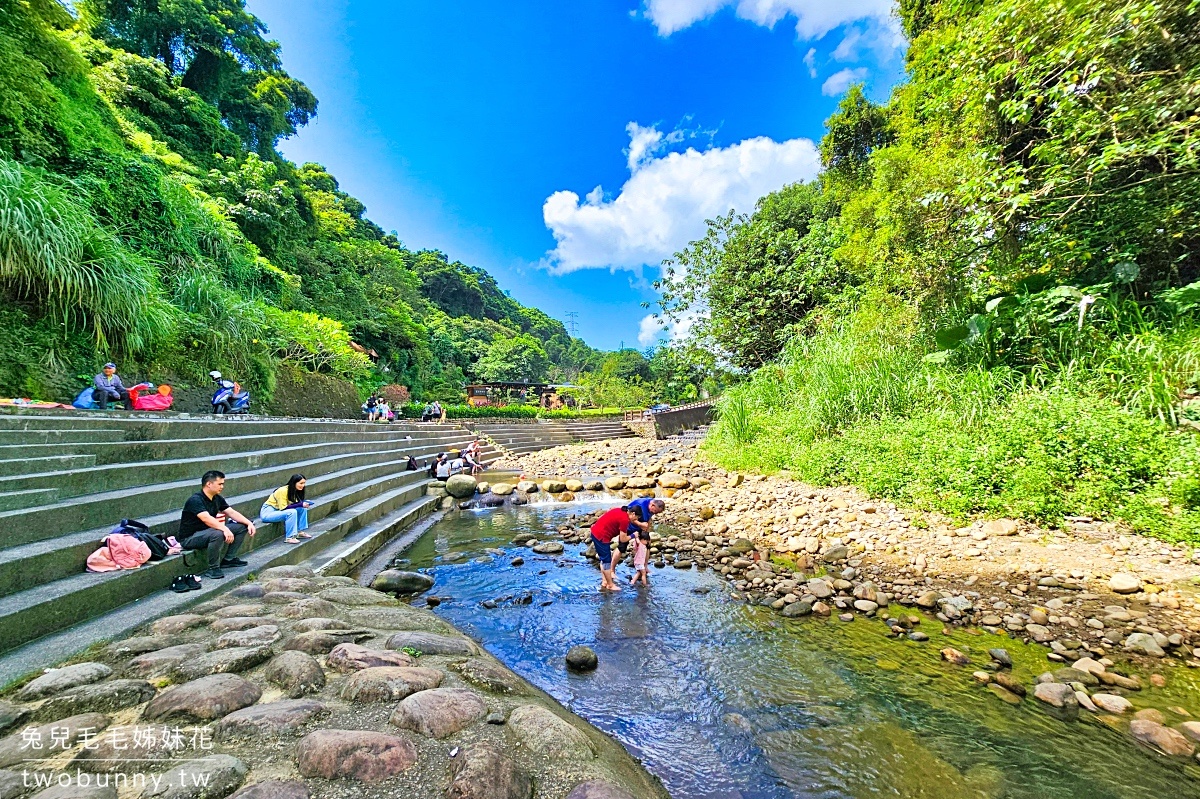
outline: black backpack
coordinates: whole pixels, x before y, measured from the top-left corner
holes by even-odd
[[[146,544],[150,551],[150,561],[160,561],[167,557],[169,550],[169,546],[163,538],[151,532],[147,525],[136,520],[122,519],[120,523],[110,531],[110,534],[123,534],[133,536]]]

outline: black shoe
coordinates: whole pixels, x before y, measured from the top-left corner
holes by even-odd
[[[204,572],[202,576],[212,579],[223,579],[225,576],[224,572],[219,568],[211,568]]]
[[[188,586],[188,590],[200,590],[202,586],[200,579],[195,575],[185,575],[183,578]]]
[[[222,559],[220,565],[222,568],[239,567],[248,565],[247,561],[243,559],[234,557],[236,558],[230,558]]]
[[[177,593],[183,593],[192,590],[185,577],[178,576],[173,579],[169,589]]]

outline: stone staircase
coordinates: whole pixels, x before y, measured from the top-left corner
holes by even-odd
[[[472,429],[479,435],[484,436],[508,453],[518,455],[534,452],[565,444],[631,437],[637,435],[618,419],[585,420],[575,421],[538,420],[534,423],[490,424],[473,425]]]
[[[411,423],[382,425],[359,422],[254,418],[184,417],[160,414],[15,411],[0,414],[0,683],[80,650],[109,634],[136,627],[140,617],[197,602],[265,567],[302,561],[350,539],[361,558],[378,546],[438,505],[425,471],[406,471],[410,454],[420,463],[442,451],[465,446],[473,436],[460,426]],[[227,572],[226,580],[206,580],[204,590],[178,594],[163,590],[185,569],[178,555],[134,570],[100,574],[85,573],[86,558],[121,518],[137,518],[158,533],[175,534],[183,502],[199,488],[199,475],[211,468],[227,473],[226,501],[253,519],[266,496],[296,472],[308,477],[307,497],[317,503],[309,512],[311,539],[299,545],[284,544],[281,524],[264,525],[239,553],[251,566]],[[491,461],[497,453],[488,447],[483,458]]]

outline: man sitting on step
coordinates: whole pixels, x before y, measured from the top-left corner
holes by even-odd
[[[221,471],[210,470],[201,477],[201,490],[188,499],[182,510],[178,538],[184,550],[206,550],[208,567],[203,576],[219,580],[225,576],[221,568],[246,566],[248,562],[235,556],[246,536],[252,537],[257,533],[254,523],[227,503],[221,495],[225,482],[225,476]]]

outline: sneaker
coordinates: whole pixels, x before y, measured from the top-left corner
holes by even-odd
[[[204,572],[203,576],[211,579],[223,579],[225,576],[224,572],[219,568],[211,568],[205,572]]]
[[[185,580],[190,590],[199,590],[202,586],[201,582],[198,576],[188,574],[190,575],[185,575],[183,579]]]
[[[183,593],[192,590],[185,578],[181,576],[177,576],[173,580],[170,586],[170,590],[177,593]]]
[[[236,558],[230,558],[222,559],[220,566],[224,568],[236,567],[240,567],[248,565],[247,561],[243,559],[234,557]]]

